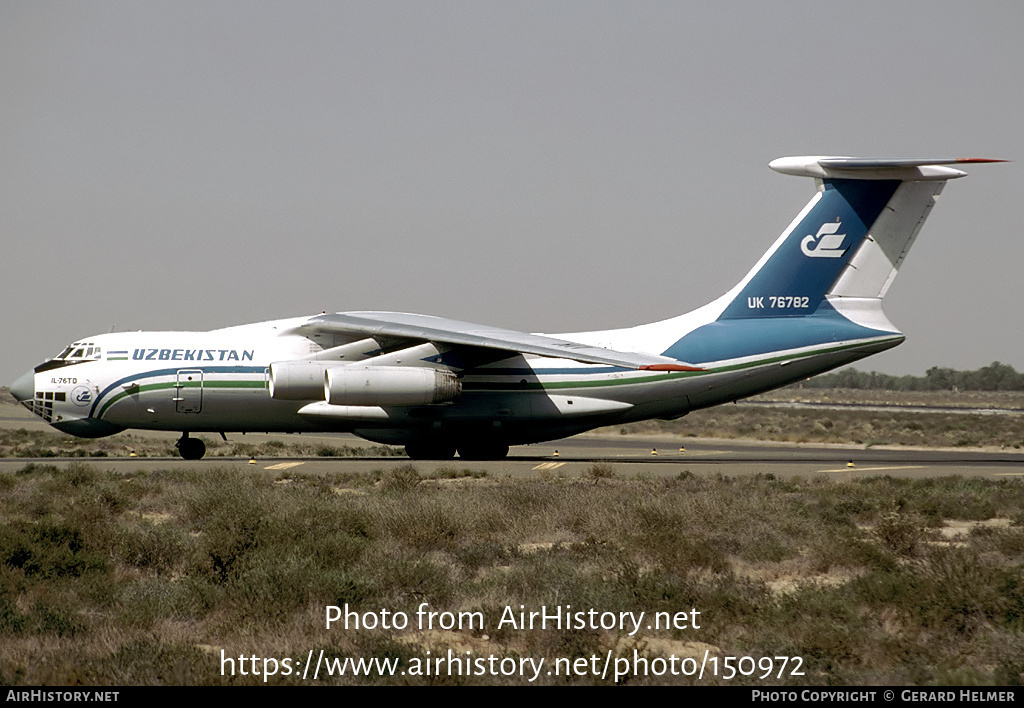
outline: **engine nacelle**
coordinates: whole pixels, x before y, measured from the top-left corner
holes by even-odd
[[[341,367],[334,366],[327,369],[322,385],[322,393],[330,405],[377,406],[401,406],[435,404],[455,400],[461,393],[461,382],[455,374],[430,368],[386,366],[378,367],[350,365]]]
[[[269,390],[272,398],[282,400],[302,400],[319,401],[324,400],[325,391],[324,387],[325,373],[331,364],[324,362],[300,361],[273,362],[269,368]]]

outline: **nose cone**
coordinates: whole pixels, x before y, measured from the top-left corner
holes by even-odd
[[[10,387],[11,394],[20,402],[33,399],[35,395],[34,378],[34,371],[30,370],[15,381]]]

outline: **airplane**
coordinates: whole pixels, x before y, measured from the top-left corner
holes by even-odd
[[[182,431],[176,447],[185,460],[202,459],[206,446],[196,433],[347,431],[375,443],[401,445],[412,459],[501,459],[511,446],[554,440],[600,427],[651,419],[677,419],[695,410],[733,401],[798,381],[897,346],[906,338],[885,316],[881,302],[947,180],[966,176],[956,165],[1004,161],[987,159],[875,159],[809,156],[775,159],[769,166],[779,173],[813,178],[818,188],[813,197],[744,278],[724,295],[689,313],[632,328],[550,335],[533,334],[432,316],[389,312],[324,313],[201,332],[143,332],[102,334],[80,340],[19,378],[10,389],[15,398],[58,430],[85,438],[105,437],[130,428]]]

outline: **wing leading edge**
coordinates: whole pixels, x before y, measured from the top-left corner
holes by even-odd
[[[561,339],[439,317],[406,313],[378,312],[350,312],[317,315],[300,328],[333,334],[392,337],[451,345],[473,347],[507,352],[511,355],[525,354],[576,361],[581,363],[606,365],[632,369],[667,371],[698,371],[702,369],[684,364],[670,357],[642,353],[617,351]]]

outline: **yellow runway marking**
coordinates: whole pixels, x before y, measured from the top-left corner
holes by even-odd
[[[272,465],[266,467],[263,469],[270,470],[282,470],[291,468],[299,466],[305,463],[301,462],[285,462]]]
[[[994,476],[1024,476],[1024,472],[1006,472],[1004,473],[994,473]]]
[[[546,470],[555,469],[561,467],[567,463],[561,462],[546,462],[548,463],[543,463],[534,467],[533,470]]]
[[[819,473],[832,472],[847,472],[853,470],[861,472],[883,471],[890,470],[919,469],[924,468],[924,465],[909,465],[907,466],[870,467],[846,467],[839,469],[818,470]]]

